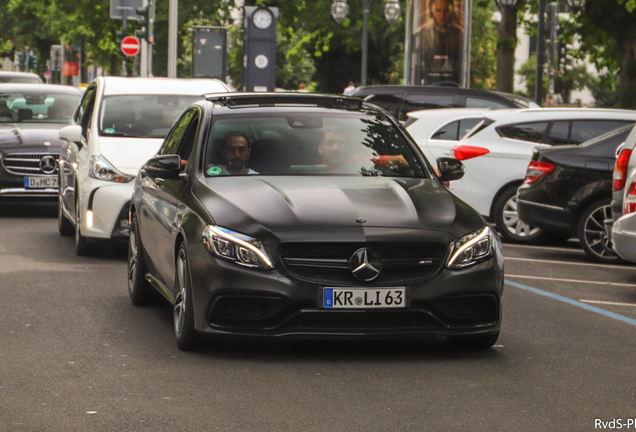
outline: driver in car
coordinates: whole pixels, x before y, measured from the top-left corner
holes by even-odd
[[[221,149],[221,155],[225,163],[224,165],[209,165],[207,171],[208,175],[216,176],[216,175],[259,174],[259,173],[247,167],[247,163],[251,150],[248,138],[245,134],[239,131],[231,131],[225,135],[223,147]]]

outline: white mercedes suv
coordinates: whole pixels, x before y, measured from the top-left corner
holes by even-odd
[[[134,179],[142,165],[157,152],[173,123],[188,106],[208,93],[229,92],[228,87],[220,80],[145,78],[98,77],[88,87],[73,116],[71,124],[61,129],[59,135],[66,142],[63,146],[59,160],[58,226],[61,235],[75,235],[75,248],[78,255],[88,255],[92,249],[90,240],[97,239],[127,240],[128,232],[128,211]]]

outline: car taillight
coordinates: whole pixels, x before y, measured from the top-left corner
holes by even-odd
[[[627,149],[622,150],[615,163],[615,166],[613,174],[613,191],[618,191],[622,190],[625,186],[626,180],[626,174],[628,162],[631,154],[631,150]]]
[[[624,214],[628,214],[631,213],[636,212],[636,182],[631,182],[628,190],[624,200]]]
[[[489,153],[489,150],[484,148],[471,146],[459,145],[452,148],[453,157],[458,160],[465,160],[473,158]]]
[[[527,169],[526,176],[524,180],[524,184],[531,184],[540,178],[544,176],[550,172],[554,169],[554,165],[549,163],[532,160],[529,165]]]

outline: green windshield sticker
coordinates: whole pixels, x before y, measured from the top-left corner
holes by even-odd
[[[221,174],[222,170],[220,167],[212,167],[207,170],[207,174],[211,176],[215,176]]]
[[[104,132],[107,133],[114,133],[116,132],[115,129],[111,128],[108,128],[104,129]]]

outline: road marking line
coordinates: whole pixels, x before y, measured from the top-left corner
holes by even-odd
[[[586,303],[595,304],[602,304],[606,305],[623,306],[636,307],[636,304],[630,303],[610,302],[606,301],[602,301],[588,300],[580,299],[579,301]]]
[[[538,249],[559,250],[575,252],[580,253],[585,253],[582,249],[574,248],[561,247],[543,246],[529,245],[525,245],[505,243],[503,247],[515,247],[519,248]]]
[[[632,325],[636,325],[636,320],[611,312],[574,300],[558,295],[510,281],[505,280],[505,283],[511,286],[525,290],[570,304],[608,317],[613,318]]]
[[[553,278],[539,277],[535,276],[513,275],[506,275],[506,277],[518,278],[522,279],[543,280],[562,282],[583,283],[589,284],[606,285],[620,286],[629,287],[636,287],[636,284],[632,284],[611,282],[595,281],[577,280],[573,279]]]
[[[633,270],[633,267],[627,266],[623,267],[617,264],[601,264],[585,263],[565,261],[545,260],[528,258],[510,257],[504,257],[504,261],[516,261],[533,262],[555,264],[563,264],[583,266],[590,267],[613,268],[628,268]]]

